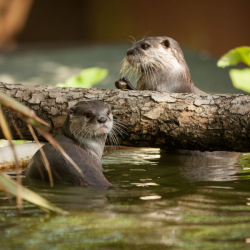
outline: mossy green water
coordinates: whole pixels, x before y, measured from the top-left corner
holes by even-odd
[[[58,185],[54,188],[50,188],[46,183],[24,179],[24,184],[61,208],[70,212],[68,216],[49,216],[34,206],[28,203],[24,204],[25,209],[20,212],[16,208],[15,199],[8,200],[3,194],[0,198],[0,226],[2,230],[1,239],[1,249],[56,249],[160,249],[248,249],[250,240],[250,187],[249,183],[250,175],[247,168],[248,158],[239,154],[229,154],[221,156],[188,156],[172,154],[156,149],[134,149],[128,150],[121,150],[106,155],[103,160],[105,174],[109,180],[118,186],[112,189],[102,190]],[[134,171],[139,169],[145,171]]]

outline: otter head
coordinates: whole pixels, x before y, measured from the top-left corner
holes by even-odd
[[[102,102],[98,101],[85,101],[87,102],[82,101],[77,103],[76,105],[68,108],[68,117],[63,127],[64,134],[71,138],[75,139],[80,145],[85,141],[98,139],[103,138],[105,141],[107,136],[111,131],[113,126],[113,116],[110,107],[106,104]]]
[[[136,41],[128,51],[127,49],[127,54],[125,58],[123,67],[121,71],[124,71],[128,64],[139,72],[139,74],[148,77],[152,76],[152,79],[154,79],[156,75],[155,73],[161,73],[166,75],[169,79],[173,79],[179,77],[185,77],[187,81],[191,81],[190,73],[187,65],[185,61],[183,53],[178,43],[173,39],[168,37],[162,36],[164,37],[151,37],[145,38],[137,42]]]

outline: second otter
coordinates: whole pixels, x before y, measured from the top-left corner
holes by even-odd
[[[134,43],[128,51],[124,61],[122,71],[127,69],[127,65],[137,70],[140,76],[137,82],[137,90],[151,90],[172,92],[179,93],[185,93],[204,94],[206,93],[195,87],[191,78],[190,72],[185,60],[183,53],[178,43],[174,39],[164,36],[162,37],[148,37]],[[135,89],[128,80],[128,79],[124,77],[116,82],[116,87],[119,88]]]
[[[48,143],[43,146],[43,149],[50,164],[51,170],[55,181],[68,184],[87,186],[97,186],[104,187],[113,186],[105,177],[102,171],[101,159],[107,136],[111,131],[113,126],[113,117],[109,106],[99,101],[89,101],[87,102],[79,102],[74,106],[68,108],[68,117],[64,123],[60,133],[55,138],[64,150],[78,166],[82,170],[82,175],[74,168],[70,162],[65,159],[63,155],[50,144]],[[25,172],[26,176],[37,179],[48,179],[48,174],[40,151],[37,151],[31,160]]]

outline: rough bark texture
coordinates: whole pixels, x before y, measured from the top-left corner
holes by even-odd
[[[61,88],[50,86],[26,86],[19,84],[12,84],[0,83],[0,90],[33,109],[38,116],[51,124],[50,132],[54,135],[58,133],[67,115],[66,108],[74,104],[79,101],[90,100],[100,100],[109,104],[112,108],[115,121],[123,123],[127,128],[131,136],[121,141],[121,145],[132,146],[142,146],[159,147],[173,149],[206,150],[209,151],[217,150],[245,152],[250,151],[250,129],[249,125],[250,107],[250,95],[233,95],[229,94],[207,95],[180,94],[145,91],[128,91],[112,89],[113,90]],[[25,124],[8,110],[4,109],[4,112],[10,124],[15,138],[20,138],[13,125],[11,120],[14,120],[26,140],[32,138]],[[0,138],[4,137],[0,130]]]

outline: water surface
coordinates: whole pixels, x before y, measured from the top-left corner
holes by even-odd
[[[25,202],[25,209],[20,213],[16,207],[15,199],[9,199],[1,193],[0,202],[1,249],[45,249],[68,249],[191,249],[250,249],[250,156],[246,154],[228,153],[215,156],[209,154],[205,156],[195,155],[182,155],[149,148],[132,148],[119,150],[106,154],[103,160],[103,164],[106,178],[118,187],[106,190],[58,185],[52,189],[45,183],[24,178],[24,184],[61,208],[70,212],[69,216],[49,216],[35,206]]]

